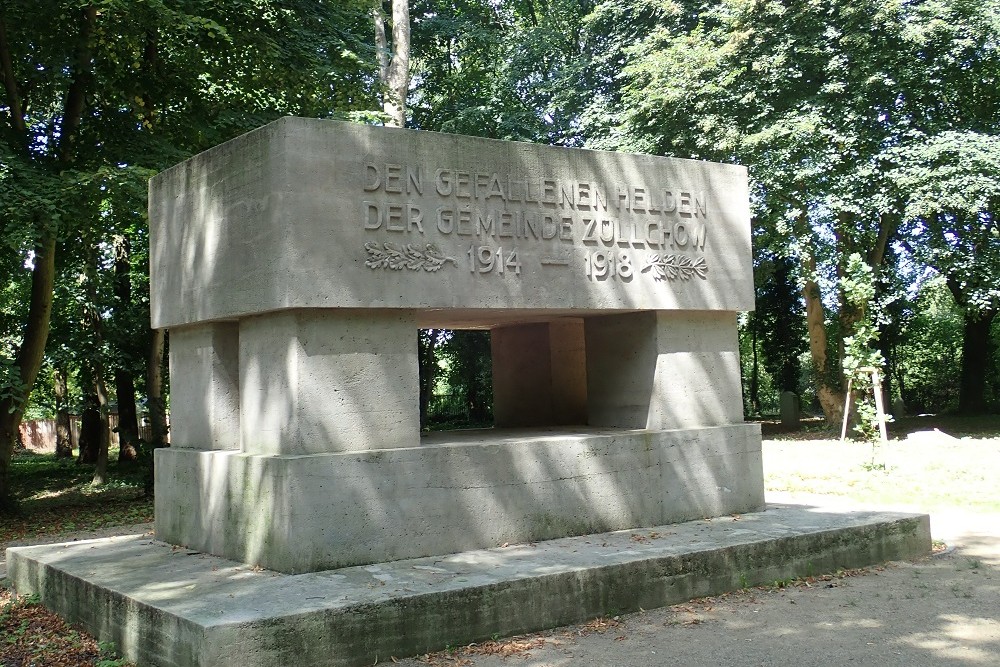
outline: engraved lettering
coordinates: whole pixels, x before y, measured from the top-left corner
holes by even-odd
[[[444,207],[439,207],[437,210],[437,229],[443,234],[449,234],[453,231],[454,225],[454,214],[452,209]]]
[[[556,197],[556,182],[550,178],[542,178],[542,204],[557,204],[559,200]]]
[[[458,198],[472,198],[472,192],[469,186],[471,183],[470,173],[465,171],[455,171],[455,188],[454,195]]]
[[[655,192],[651,190],[649,193],[649,201],[646,206],[646,210],[651,214],[655,214],[660,213],[661,209],[655,198]]]
[[[689,192],[679,192],[678,210],[678,214],[685,217],[692,217],[691,200],[691,196]]]
[[[596,231],[597,219],[585,218],[583,220],[585,227],[584,235],[582,241],[585,243],[597,243]]]
[[[658,247],[662,245],[663,241],[663,231],[661,222],[657,220],[647,222],[646,227],[645,242],[652,247]]]
[[[690,230],[691,242],[692,248],[696,249],[703,250],[705,243],[707,226],[703,223],[693,223]]]
[[[435,185],[437,193],[442,196],[447,196],[451,194],[453,190],[451,179],[451,171],[444,169],[437,169],[435,173]]]
[[[527,237],[529,230],[534,239],[540,239],[541,225],[538,215],[524,212],[521,217],[523,222],[521,236]]]
[[[662,209],[665,213],[674,211],[676,207],[676,203],[673,194],[670,190],[663,190],[664,197],[664,201]]]
[[[595,203],[593,208],[596,212],[598,206],[602,206],[604,211],[608,211],[608,199],[606,193],[601,192],[595,184],[593,190],[594,199]]]
[[[419,207],[412,204],[408,204],[408,214],[407,218],[408,222],[408,230],[411,231],[415,228],[422,234],[424,233],[423,227],[422,227],[423,215]]]
[[[493,173],[490,178],[489,185],[486,197],[487,200],[492,197],[496,196],[505,199],[504,194],[500,180],[497,174]]]
[[[486,192],[489,186],[488,175],[484,173],[477,173],[474,176],[473,185],[475,198],[479,199],[481,196],[485,198],[486,194],[480,195],[481,190]]]
[[[706,214],[706,199],[704,191],[694,194],[694,203],[696,215],[698,212],[703,218]]]
[[[601,219],[600,224],[600,240],[609,245],[613,243],[615,239],[615,225],[614,220],[606,219]]]
[[[503,238],[512,238],[514,235],[514,225],[513,216],[509,215],[500,215],[497,236]]]
[[[385,163],[384,191],[391,193],[402,193],[403,188],[402,175],[403,169],[402,165],[390,163]]]
[[[673,239],[677,247],[684,248],[687,246],[689,239],[686,224],[683,222],[676,222],[673,227]]]
[[[459,211],[457,225],[456,233],[461,236],[471,236],[475,235],[476,231],[475,227],[472,221],[471,209],[467,204]]]
[[[646,208],[646,192],[644,188],[636,186],[632,188],[632,210],[641,212],[645,212]]]
[[[496,235],[495,221],[492,213],[487,213],[485,214],[481,211],[477,210],[477,228],[481,236],[485,236]]]
[[[566,208],[567,203],[571,209],[575,208],[575,191],[572,183],[562,183],[560,189],[561,193],[560,204],[561,208]]]
[[[386,213],[385,216],[385,226],[387,231],[405,231],[405,226],[403,220],[403,206],[400,204],[389,204],[385,206]]]
[[[592,207],[590,184],[589,182],[579,182],[577,185],[577,191],[576,195],[577,207],[581,209],[588,210]]]
[[[508,180],[507,197],[508,201],[517,202],[524,201],[524,195],[518,196],[515,193],[515,186],[521,186],[521,190],[526,194],[527,187],[526,182],[512,179],[508,173]]]
[[[573,239],[572,228],[573,218],[571,217],[564,216],[561,220],[559,227],[559,239],[562,241],[572,241]]]
[[[621,185],[617,185],[617,196],[616,205],[619,210],[622,208],[623,202],[625,210],[630,210],[630,205],[629,190],[627,186]]]
[[[416,194],[423,195],[422,177],[421,167],[419,165],[415,168],[408,166],[407,167],[407,194],[411,194],[414,189],[418,193]]]
[[[554,218],[548,214],[542,217],[542,238],[546,240],[551,239],[556,237],[558,233],[558,224]]]
[[[369,192],[377,190],[381,183],[380,173],[379,172],[378,167],[371,163],[366,163],[365,168],[365,176],[364,191]]]
[[[368,201],[363,201],[363,212],[364,228],[367,230],[372,230],[379,229],[382,224],[382,219],[380,207],[375,203]]]

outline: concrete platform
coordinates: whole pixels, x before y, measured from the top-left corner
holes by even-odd
[[[260,667],[282,665],[356,666],[479,640],[568,624],[596,616],[657,607],[761,583],[922,555],[931,549],[928,515],[842,511],[804,507],[780,507],[757,513],[642,529],[600,534],[297,575],[280,574],[165,544],[141,535],[7,550],[9,578],[19,593],[38,593],[45,605],[104,640],[114,641],[123,654],[142,665]]]

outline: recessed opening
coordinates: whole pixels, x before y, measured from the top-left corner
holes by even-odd
[[[496,324],[488,330],[440,329],[420,329],[418,337],[419,344],[421,429],[433,431],[469,428],[510,427],[538,427],[584,425],[588,423],[587,398],[587,369],[583,318],[563,317],[544,321]]]
[[[494,426],[492,360],[490,331],[486,330],[420,329],[418,333],[418,349],[421,429],[433,431],[473,428],[489,428]]]

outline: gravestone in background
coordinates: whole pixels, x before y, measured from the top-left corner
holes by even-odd
[[[170,329],[171,448],[156,452],[156,532],[159,539],[285,572],[304,572],[751,511],[764,507],[759,426],[743,424],[736,316],[754,307],[746,169],[704,162],[551,147],[288,117],[208,151],[156,176],[150,185],[152,326]],[[422,327],[487,329],[491,332],[496,430],[420,436],[418,401],[417,330]]]

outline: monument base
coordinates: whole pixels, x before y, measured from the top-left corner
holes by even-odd
[[[756,423],[706,428],[660,431],[604,428],[487,430],[440,433],[424,437],[418,447],[293,456],[252,455],[239,452],[170,448],[156,451],[156,537],[166,542],[287,573],[301,573],[572,536],[643,527],[760,510],[764,503],[760,431]]]
[[[176,547],[141,536],[8,549],[9,578],[19,594],[37,593],[45,605],[105,641],[112,641],[125,656],[144,666],[179,667],[361,666],[486,639],[551,628],[609,614],[648,609],[764,583],[924,555],[931,550],[928,516],[869,512],[846,513],[790,506],[742,516],[578,537],[298,575],[286,575]]]

